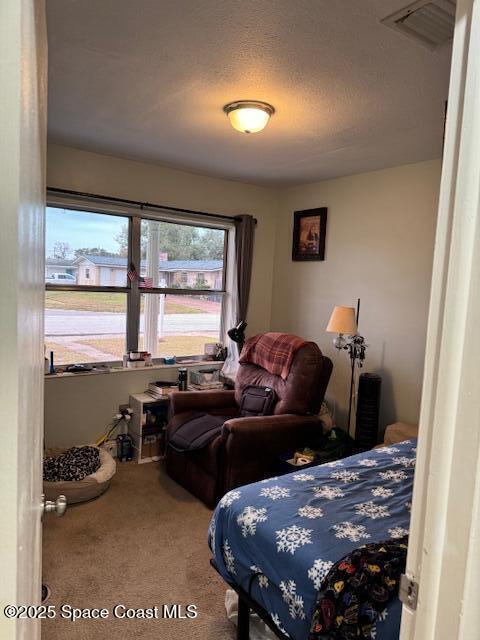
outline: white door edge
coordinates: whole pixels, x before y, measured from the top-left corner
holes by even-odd
[[[40,636],[40,622],[36,620],[9,618],[4,615],[6,605],[38,605],[41,597],[41,504],[42,482],[44,366],[43,362],[44,251],[47,45],[46,40],[45,7],[43,0],[0,0],[0,221],[0,277],[2,284],[2,303],[0,307],[0,414],[1,418],[0,481],[1,512],[0,525],[0,636],[3,640],[37,640]]]

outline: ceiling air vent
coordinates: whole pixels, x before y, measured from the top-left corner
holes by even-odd
[[[452,41],[454,31],[456,3],[452,0],[420,0],[389,16],[380,22],[415,39],[422,44],[432,50]]]

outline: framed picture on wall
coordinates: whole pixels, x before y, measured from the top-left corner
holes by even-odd
[[[327,207],[318,208],[294,212],[293,240],[292,251],[292,260],[297,261],[323,261],[325,258],[325,243],[327,219]]]

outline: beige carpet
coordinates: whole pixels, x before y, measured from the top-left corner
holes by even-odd
[[[210,555],[206,540],[211,511],[167,477],[162,467],[155,463],[148,464],[118,463],[117,472],[108,491],[97,500],[70,508],[62,519],[49,515],[45,520],[44,533],[43,578],[53,592],[49,602],[59,608],[63,602],[78,607],[104,607],[110,609],[118,603],[137,608],[166,604],[197,605],[198,615],[197,619],[157,620],[79,620],[75,622],[59,619],[43,621],[42,640],[101,640],[105,638],[180,640],[191,637],[201,640],[230,640],[235,637],[234,628],[225,616],[224,599],[226,586],[209,565]]]

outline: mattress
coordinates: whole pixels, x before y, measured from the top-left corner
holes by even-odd
[[[226,581],[237,584],[268,612],[276,626],[286,635],[294,640],[307,640],[318,590],[332,565],[360,545],[403,536],[408,533],[416,449],[416,438],[392,446],[387,446],[337,461],[244,486],[227,493],[218,504],[211,521],[209,532],[209,543],[218,569]],[[380,615],[371,637],[377,640],[399,640],[401,603],[395,598]]]

